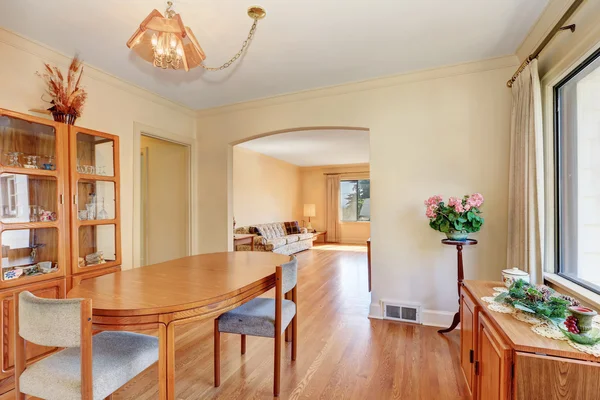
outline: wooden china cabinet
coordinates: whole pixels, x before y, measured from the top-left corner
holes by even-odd
[[[46,119],[0,109],[0,244],[2,252],[2,272],[0,276],[0,341],[0,396],[13,389],[14,318],[13,295],[25,289],[43,298],[65,298],[68,289],[87,278],[114,272],[121,268],[119,194],[119,146],[118,137],[56,122]],[[36,360],[49,354],[55,349],[29,344],[26,351],[29,360]]]

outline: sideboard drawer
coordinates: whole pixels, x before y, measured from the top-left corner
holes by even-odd
[[[597,400],[600,396],[600,363],[526,353],[516,352],[515,363],[514,393],[517,400],[558,400],[566,399],[589,400]]]

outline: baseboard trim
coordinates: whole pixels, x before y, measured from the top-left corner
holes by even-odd
[[[371,303],[370,306],[370,310],[368,318],[375,319],[383,319],[383,311],[381,305],[378,303]]]
[[[453,312],[433,310],[428,310],[424,309],[422,312],[422,321],[423,325],[439,327],[447,328],[452,324],[455,313]],[[460,329],[460,325],[455,329]]]
[[[421,313],[421,323],[422,325],[438,327],[448,327],[452,324],[453,318],[455,313],[446,311],[432,310],[423,309]],[[372,319],[376,319],[383,320],[383,311],[381,305],[377,303],[370,303],[370,310],[368,318]],[[455,329],[460,329],[460,323],[459,326]]]

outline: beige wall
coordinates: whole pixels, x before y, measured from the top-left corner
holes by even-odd
[[[200,196],[200,225],[212,227],[210,232],[201,233],[201,252],[232,249],[231,224],[233,213],[231,172],[232,168],[232,144],[275,131],[307,127],[362,127],[370,130],[370,164],[372,188],[372,216],[371,227],[373,272],[372,315],[380,315],[380,299],[418,302],[423,305],[425,323],[446,323],[456,309],[456,249],[440,244],[441,234],[430,229],[424,214],[423,202],[430,194],[459,195],[481,191],[487,200],[483,210],[486,221],[482,231],[475,236],[479,241],[478,245],[465,251],[465,266],[467,279],[498,279],[506,261],[507,197],[511,94],[505,84],[517,65],[517,59],[513,56],[284,96],[199,112],[198,129],[200,168],[212,173],[200,176],[199,187],[211,187],[211,196]]]
[[[187,256],[190,249],[189,237],[190,233],[190,205],[189,201],[190,187],[189,147],[179,144],[146,136],[141,136],[141,149],[145,156],[141,170],[142,186],[142,227],[142,265],[150,265]]]
[[[325,173],[336,173],[343,174],[341,179],[369,179],[369,164],[362,165],[307,167],[301,168],[302,194],[302,204],[315,204],[316,208],[316,216],[311,218],[312,226],[318,231],[322,231],[326,230],[326,178]],[[360,243],[364,244],[370,235],[370,222],[341,222],[341,243]]]
[[[124,269],[131,268],[133,257],[133,217],[134,203],[133,198],[134,176],[133,156],[135,151],[139,154],[139,147],[134,145],[134,122],[185,137],[195,138],[196,116],[192,111],[86,65],[82,83],[88,92],[88,100],[82,116],[76,123],[81,126],[114,134],[120,136],[121,178],[122,252]],[[0,62],[0,107],[28,114],[28,109],[48,106],[39,99],[44,92],[42,81],[34,72],[42,70],[44,62],[49,62],[66,69],[70,63],[70,59],[48,48],[32,42],[0,28],[0,51],[2,62]]]
[[[300,167],[244,148],[237,146],[233,148],[233,213],[238,227],[271,222],[282,222],[302,219],[302,214],[300,189]]]

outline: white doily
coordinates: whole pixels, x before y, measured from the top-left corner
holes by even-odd
[[[506,304],[495,302],[488,304],[488,308],[493,311],[501,313],[512,314],[514,313],[514,309]]]
[[[564,341],[568,341],[568,338],[562,333],[558,327],[552,324],[546,323],[542,323],[531,327],[532,331],[540,335],[551,339]]]
[[[521,311],[515,311],[513,315],[514,318],[520,321],[528,323],[533,325],[537,325],[545,322],[540,318],[530,313],[525,312]]]
[[[587,354],[600,358],[600,342],[592,346],[579,344],[568,339],[556,325],[545,321],[535,315],[518,310],[508,304],[495,302],[495,299],[500,293],[509,291],[505,288],[499,287],[493,287],[494,292],[492,296],[482,297],[482,300],[488,304],[488,309],[499,313],[512,314],[514,318],[520,321],[532,324],[531,330],[541,336],[555,340],[566,341],[575,349]],[[596,315],[592,321],[593,327],[600,329],[600,315]]]
[[[568,339],[568,343],[574,348],[584,353],[592,355],[596,357],[600,357],[600,343],[593,345],[592,346],[579,344],[574,342]]]

